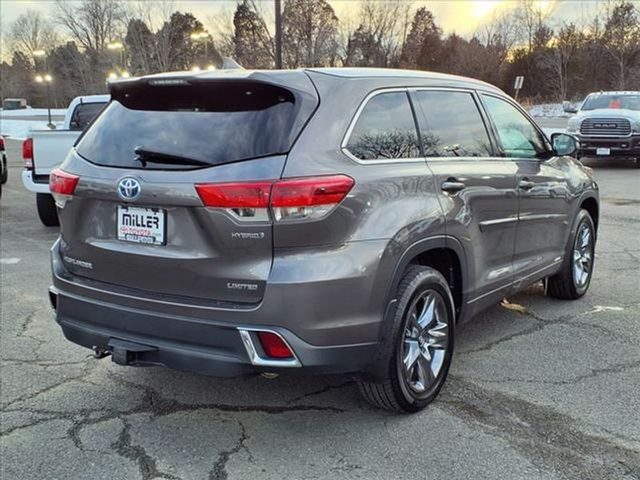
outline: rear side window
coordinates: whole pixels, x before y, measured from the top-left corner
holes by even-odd
[[[412,97],[416,104],[416,111],[421,132],[425,156],[430,157],[489,157],[493,155],[490,139],[476,103],[471,93],[465,92],[441,91],[429,91],[412,92]]]
[[[116,167],[156,169],[185,169],[185,165],[177,161],[173,165],[171,159],[186,158],[201,166],[216,165],[272,155],[287,153],[296,137],[315,108],[317,102],[299,101],[292,92],[274,85],[249,81],[221,82],[217,81],[183,85],[157,86],[142,84],[112,94],[113,100],[80,140],[76,148],[78,153],[92,163]],[[135,150],[145,150],[162,154],[141,161]]]
[[[95,102],[93,103],[83,103],[76,106],[71,118],[69,128],[70,130],[81,131],[85,129],[90,124],[106,105],[106,102]]]
[[[416,158],[420,157],[420,151],[415,123],[408,97],[406,92],[390,92],[378,94],[368,101],[358,117],[350,136],[346,147],[351,154],[362,160]]]

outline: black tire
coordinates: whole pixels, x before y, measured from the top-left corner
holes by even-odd
[[[640,157],[636,158],[635,157],[634,164],[635,168],[640,168]]]
[[[423,409],[436,398],[446,379],[453,354],[455,313],[452,295],[445,279],[439,272],[431,268],[422,266],[411,266],[405,274],[398,287],[397,293],[398,305],[392,322],[391,337],[393,341],[391,353],[387,368],[386,378],[381,383],[376,383],[360,380],[358,384],[360,392],[367,401],[378,408],[399,412],[413,413]],[[442,349],[440,368],[427,388],[422,392],[415,392],[405,374],[403,358],[405,345],[408,340],[406,335],[414,329],[408,330],[410,324],[415,325],[409,317],[416,304],[423,295],[432,295],[438,299],[438,306],[441,320],[448,323],[447,335],[442,344],[447,346]],[[420,343],[420,349],[424,348],[424,343]],[[434,375],[429,364],[429,371]]]
[[[38,215],[43,225],[48,227],[59,226],[59,221],[55,204],[55,202],[51,194],[37,193],[36,196]]]
[[[580,209],[575,219],[566,249],[564,262],[560,271],[548,279],[548,284],[547,291],[550,297],[561,299],[574,300],[580,298],[585,294],[589,287],[594,268],[595,256],[596,229],[593,220],[587,210]],[[585,281],[579,283],[574,272],[574,250],[579,240],[579,236],[585,227],[589,232],[591,240],[589,248],[589,252],[591,260],[588,270],[588,274]]]
[[[4,184],[7,183],[8,179],[8,168],[6,156],[3,156],[2,160],[3,164],[3,172],[0,178],[0,184]]]

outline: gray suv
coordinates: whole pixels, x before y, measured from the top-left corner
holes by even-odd
[[[559,135],[550,142],[518,105],[495,86],[465,78],[424,72],[365,69],[308,69],[293,71],[237,71],[161,74],[111,83],[112,100],[79,140],[59,169],[52,173],[50,185],[61,217],[61,236],[52,249],[53,284],[49,296],[66,338],[122,365],[158,365],[215,376],[235,376],[260,372],[353,373],[365,398],[381,408],[413,412],[422,409],[439,394],[451,362],[456,325],[506,296],[544,278],[551,297],[575,300],[586,292],[592,275],[599,206],[597,186],[588,170],[572,157],[576,146],[573,137]]]

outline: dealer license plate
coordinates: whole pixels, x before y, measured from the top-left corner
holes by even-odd
[[[164,245],[166,242],[166,211],[162,209],[152,208],[146,208],[127,206],[117,206],[117,240],[154,245]]]

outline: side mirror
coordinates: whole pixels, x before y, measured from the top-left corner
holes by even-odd
[[[563,104],[563,111],[567,113],[574,114],[578,112],[578,109],[572,104],[568,101],[564,101]]]
[[[551,134],[551,141],[555,154],[561,156],[570,156],[577,157],[578,152],[580,143],[578,139],[571,135],[564,133],[560,133],[559,132]]]

